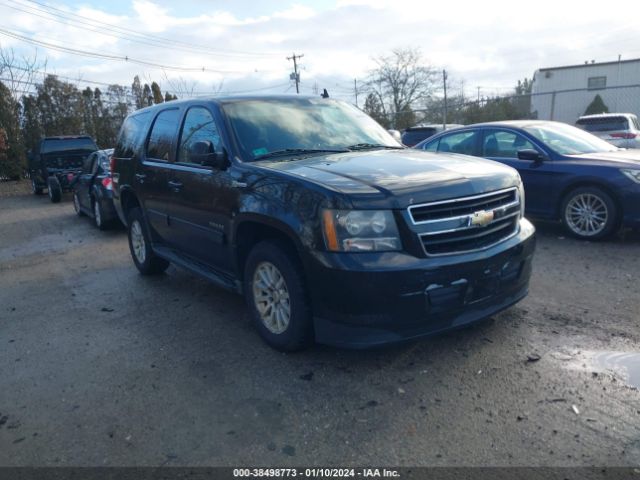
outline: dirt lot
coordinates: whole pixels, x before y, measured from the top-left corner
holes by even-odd
[[[287,356],[265,346],[251,327],[242,300],[174,267],[158,279],[139,276],[131,263],[124,230],[98,232],[87,218],[77,218],[68,197],[59,204],[0,186],[0,267],[0,465],[398,465],[550,465],[640,465],[640,392],[640,356],[625,352],[640,352],[640,237],[636,234],[603,243],[587,243],[566,238],[556,226],[538,225],[539,241],[530,295],[521,304],[477,326],[401,347],[363,352],[344,351],[323,347]]]

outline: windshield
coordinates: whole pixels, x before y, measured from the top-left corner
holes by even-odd
[[[390,134],[371,118],[358,109],[344,102],[330,99],[289,98],[283,99],[240,100],[228,103],[223,108],[230,122],[245,160],[251,161],[266,157],[275,152],[287,152],[291,155],[303,153],[321,153],[325,151],[346,151],[348,147],[364,145],[397,148],[402,147]]]
[[[614,151],[618,149],[606,141],[604,141],[593,135],[578,128],[569,125],[557,123],[530,126],[523,128],[529,133],[549,147],[562,155],[574,155],[601,152]]]

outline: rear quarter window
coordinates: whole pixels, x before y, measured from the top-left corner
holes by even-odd
[[[134,114],[127,117],[121,128],[114,153],[114,157],[123,158],[132,157],[139,150],[141,145],[144,140],[151,112],[142,112],[144,113]]]

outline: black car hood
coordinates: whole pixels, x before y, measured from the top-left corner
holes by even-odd
[[[607,152],[601,152],[567,156],[573,160],[583,160],[588,161],[589,165],[595,165],[612,166],[620,168],[624,168],[627,167],[640,169],[640,149],[634,149],[626,150],[622,149],[617,151]]]
[[[519,184],[519,177],[515,169],[489,160],[454,154],[437,154],[408,149],[342,153],[318,156],[298,160],[277,162],[258,162],[261,166],[307,179],[332,190],[348,195],[354,206],[405,208],[412,204],[471,195],[510,187]]]

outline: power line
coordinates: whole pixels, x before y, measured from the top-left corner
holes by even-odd
[[[135,30],[92,19],[88,17],[76,14],[33,0],[27,0],[29,3],[40,6],[38,7],[24,4],[15,0],[11,0],[13,3],[32,10],[32,12],[25,12],[36,15],[33,10],[84,25],[95,27],[122,35],[132,41],[139,41],[144,40],[161,44],[163,45],[155,45],[177,49],[175,48],[204,52],[214,56],[245,56],[260,57],[281,55],[282,53],[237,51],[232,50],[222,51],[214,49],[208,46],[168,38],[156,35],[141,33]],[[129,37],[134,37],[138,40],[133,40]],[[16,9],[16,7],[9,7]]]
[[[144,60],[132,58],[127,56],[122,56],[111,53],[105,53],[95,52],[68,47],[61,46],[47,41],[36,40],[14,32],[0,28],[0,34],[35,45],[75,55],[93,58],[110,60],[115,61],[123,61],[149,67],[175,71],[192,72],[225,73],[245,73],[240,71],[227,71],[211,69],[206,67],[188,67],[164,65]]]

